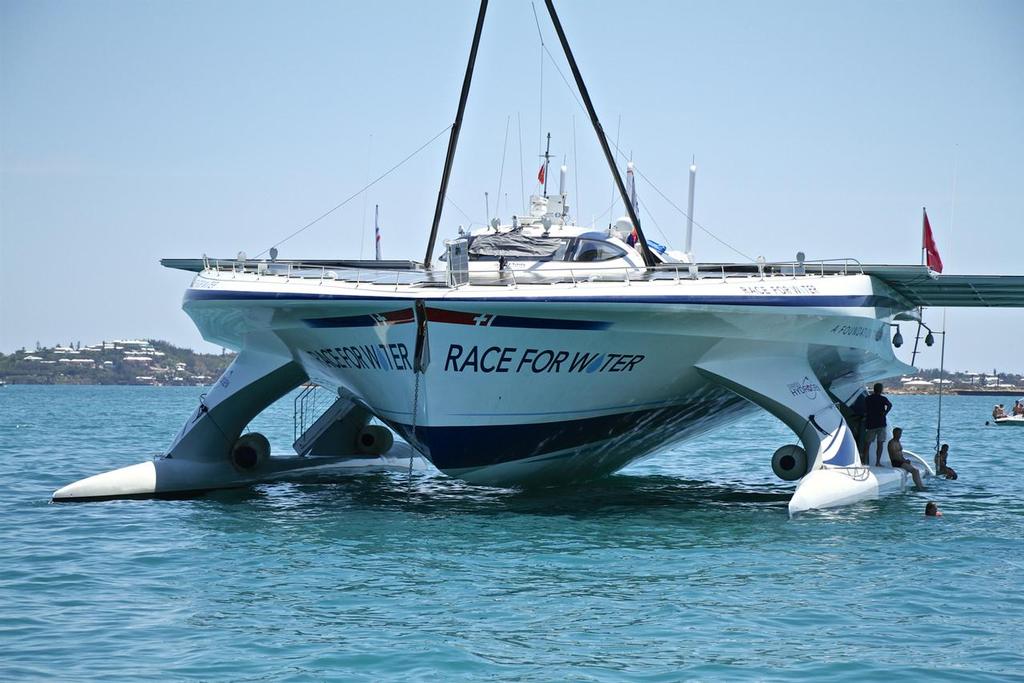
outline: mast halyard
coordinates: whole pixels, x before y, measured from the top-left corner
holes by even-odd
[[[455,120],[453,124],[445,161],[442,177],[423,266],[428,270],[431,266],[432,256],[442,212],[448,184],[471,82],[487,7],[489,0],[481,0],[480,8],[477,20],[473,39]]]
[[[553,4],[553,0],[545,0],[545,3],[579,90],[619,192],[633,226],[636,231],[641,247],[640,251],[646,266],[656,266],[656,260],[651,251],[642,229],[636,212],[630,201],[629,195],[615,162],[602,127],[560,22]]]

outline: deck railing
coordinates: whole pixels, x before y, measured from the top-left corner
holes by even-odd
[[[526,268],[512,264],[487,270],[469,269],[468,285],[511,286],[540,285],[594,283],[613,283],[629,285],[644,282],[680,282],[713,279],[724,281],[734,278],[766,280],[816,278],[840,275],[864,274],[862,263],[852,258],[805,261],[738,263],[667,263],[652,267],[610,267],[595,263],[579,263],[541,262]],[[233,277],[263,279],[325,283],[344,282],[357,287],[365,285],[390,286],[396,290],[403,286],[437,287],[455,289],[465,285],[450,285],[449,270],[374,268],[371,261],[355,266],[348,265],[336,267],[292,261],[225,260],[203,259],[204,271]],[[465,274],[464,269],[454,273]]]

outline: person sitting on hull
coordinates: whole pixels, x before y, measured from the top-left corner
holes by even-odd
[[[992,416],[994,419],[998,419],[1007,417],[1003,404],[998,404],[994,407]]]
[[[935,456],[936,472],[937,476],[942,476],[950,480],[956,480],[958,477],[957,473],[947,465],[947,461],[949,446],[948,444],[942,444],[940,450]]]
[[[1019,416],[1024,415],[1024,403],[1017,399],[1013,408],[1012,413],[1015,416]]]
[[[872,441],[876,442],[876,466],[881,466],[881,456],[887,428],[886,416],[892,410],[892,404],[882,393],[884,387],[882,383],[876,383],[873,387],[873,393],[865,398],[865,421],[864,419],[866,445],[864,451],[869,465],[870,459],[869,455]]]
[[[893,428],[892,437],[888,444],[888,454],[893,468],[902,469],[908,472],[912,475],[915,486],[919,491],[925,490],[920,473],[909,461],[904,458],[902,445],[900,440],[903,431],[900,427]]]

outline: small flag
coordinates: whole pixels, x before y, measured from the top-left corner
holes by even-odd
[[[546,171],[546,162],[542,164],[538,173],[538,180],[542,185],[545,181]]]
[[[375,254],[376,260],[381,260],[381,238],[379,222],[379,205],[375,205]]]
[[[930,270],[941,273],[943,269],[943,263],[937,248],[933,235],[929,220],[925,209],[923,209],[923,249],[925,253],[926,264]]]

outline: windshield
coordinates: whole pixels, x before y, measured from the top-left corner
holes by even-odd
[[[569,260],[579,262],[590,262],[605,261],[623,257],[627,254],[622,248],[609,242],[591,239],[579,239]]]

